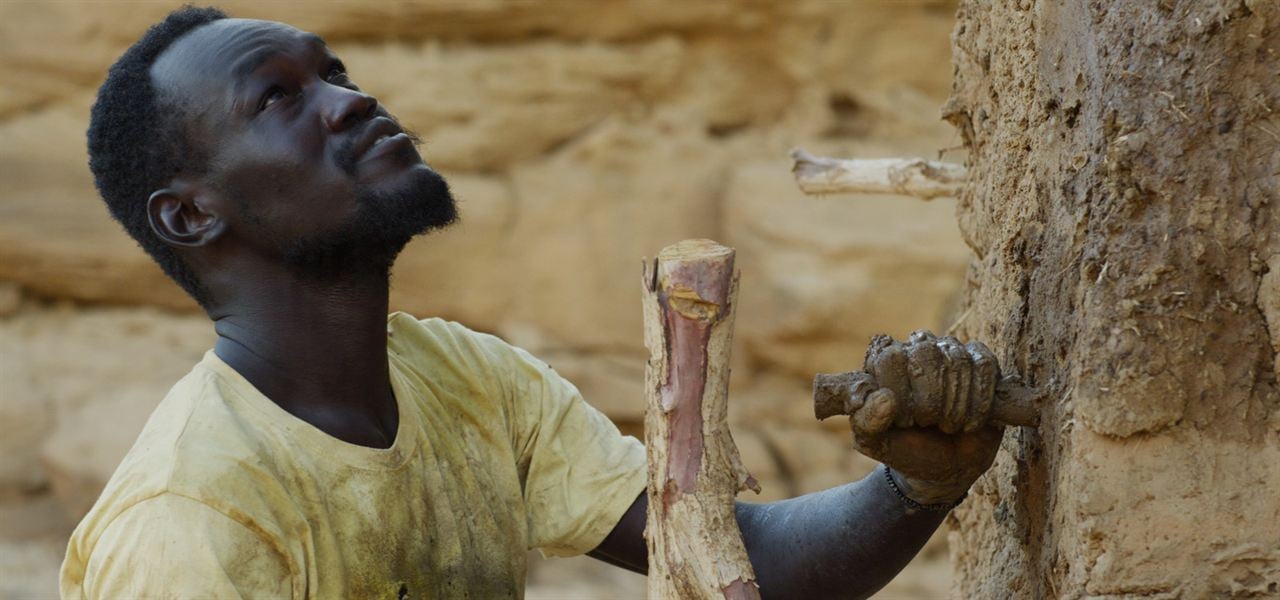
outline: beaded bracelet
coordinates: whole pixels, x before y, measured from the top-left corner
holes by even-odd
[[[967,492],[958,499],[952,502],[948,502],[932,504],[922,504],[908,497],[899,487],[892,477],[888,465],[882,465],[884,477],[892,490],[898,497],[912,509],[930,512],[938,512],[945,513],[949,512],[965,500],[967,496]]]

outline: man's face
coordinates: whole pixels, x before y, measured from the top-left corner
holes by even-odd
[[[454,221],[454,204],[445,181],[422,161],[415,142],[373,98],[361,92],[345,73],[345,67],[318,37],[279,23],[228,18],[201,27],[180,39],[158,59],[150,74],[164,106],[180,107],[191,146],[208,158],[202,179],[236,209],[223,212],[229,226],[223,243],[239,243],[318,276],[353,266],[384,269],[412,236]]]

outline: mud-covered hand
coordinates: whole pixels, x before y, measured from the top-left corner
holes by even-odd
[[[855,447],[862,453],[890,467],[892,476],[908,497],[925,505],[952,501],[961,498],[975,480],[990,467],[997,452],[1004,429],[988,420],[1001,370],[994,355],[981,341],[962,344],[953,337],[936,337],[928,331],[916,331],[905,344],[886,336],[877,336],[868,348],[864,370],[875,376],[876,386],[856,392],[849,407]]]

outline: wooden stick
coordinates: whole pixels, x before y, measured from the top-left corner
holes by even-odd
[[[655,599],[759,599],[759,592],[735,517],[734,498],[739,490],[750,488],[759,493],[759,486],[742,465],[727,425],[728,366],[738,277],[734,269],[734,251],[709,240],[686,240],[663,249],[652,263],[646,263],[643,275],[645,340],[651,355],[646,369],[646,406],[645,435],[648,454],[648,517],[645,535],[649,552],[648,597]]]
[[[793,164],[792,171],[800,188],[804,193],[813,195],[849,193],[872,194],[900,194],[927,200],[943,196],[958,197],[966,177],[966,169],[961,165],[915,158],[863,159],[842,160],[815,156],[797,147],[791,153]]]
[[[837,415],[850,415],[849,403],[865,396],[877,388],[874,376],[866,372],[858,371],[835,374],[817,374],[814,379],[813,394],[816,418],[820,420]],[[1039,405],[1042,395],[1040,391],[1026,387],[1016,377],[1004,377],[997,384],[994,391],[995,397],[992,405],[991,420],[999,425],[1036,427],[1039,423]]]

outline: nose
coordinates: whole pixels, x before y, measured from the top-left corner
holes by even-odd
[[[338,133],[373,117],[377,109],[378,104],[375,98],[359,91],[335,86],[326,86],[329,97],[325,103],[322,119],[331,132]]]

